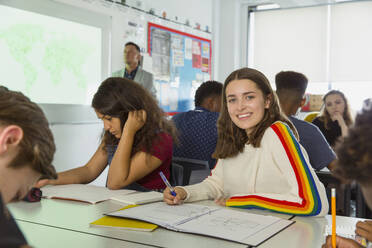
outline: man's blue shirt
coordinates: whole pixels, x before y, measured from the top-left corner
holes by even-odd
[[[296,128],[298,132],[300,139],[300,144],[304,147],[307,152],[311,164],[313,168],[317,170],[321,170],[334,160],[337,158],[334,152],[323,135],[319,128],[311,123],[304,121],[298,119],[292,116],[289,117],[289,118]]]
[[[129,74],[125,68],[124,77],[128,79],[134,80],[135,77],[138,69],[138,66],[131,72]]]
[[[210,169],[214,167],[216,162],[211,156],[215,150],[217,142],[217,120],[219,116],[219,112],[211,112],[204,108],[200,107],[196,107],[195,109],[187,112],[177,114],[172,118],[177,128],[179,135],[179,144],[173,146],[173,156],[208,161]]]

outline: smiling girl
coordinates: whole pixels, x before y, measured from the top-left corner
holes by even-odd
[[[331,146],[335,147],[336,142],[339,137],[346,137],[348,132],[349,128],[353,122],[351,116],[347,100],[345,96],[342,92],[335,90],[330,90],[323,98],[323,104],[324,106],[321,115],[313,120],[313,124],[315,124],[321,131]]]
[[[58,174],[58,180],[43,180],[38,182],[39,187],[49,184],[84,184],[89,183],[96,179],[108,165],[107,187],[111,189],[120,189],[125,188],[143,191],[163,189],[166,188],[159,175],[161,170],[169,180],[170,174],[170,167],[172,156],[172,137],[174,133],[174,127],[167,119],[155,100],[143,87],[131,80],[123,78],[109,78],[101,84],[92,101],[92,105],[99,119],[103,120],[104,128],[104,133],[102,141],[96,152],[86,165],[67,171]]]
[[[214,154],[218,161],[211,175],[199,184],[183,187],[175,187],[176,197],[171,195],[169,189],[164,190],[164,201],[170,204],[180,204],[183,200],[187,202],[210,199],[223,199],[222,204],[233,207],[266,209],[289,214],[319,216],[325,215],[328,211],[328,204],[324,187],[319,181],[311,167],[306,153],[296,139],[297,133],[291,122],[281,114],[280,108],[276,97],[266,77],[259,71],[248,68],[242,68],[231,73],[224,82],[222,110],[218,123],[218,140],[216,150]]]

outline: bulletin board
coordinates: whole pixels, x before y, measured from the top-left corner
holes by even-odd
[[[187,111],[194,108],[194,97],[196,90],[202,82],[210,80],[211,76],[211,59],[212,55],[211,44],[211,40],[183,32],[174,29],[150,22],[148,22],[148,52],[152,58],[152,71],[154,75],[154,81],[160,106],[166,112],[171,115],[180,112]]]

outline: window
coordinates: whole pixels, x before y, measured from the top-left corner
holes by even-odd
[[[370,47],[372,43],[372,14],[372,1],[337,4],[326,6],[274,10],[253,12],[251,16],[249,51],[253,51],[249,55],[249,66],[260,70],[267,75],[271,83],[274,83],[275,74],[283,70],[291,70],[304,73],[309,79],[308,93],[319,94],[324,94],[331,89],[341,90],[347,96],[352,109],[357,110],[361,108],[363,100],[372,96],[372,51]]]

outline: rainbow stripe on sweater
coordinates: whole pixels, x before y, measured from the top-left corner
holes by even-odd
[[[320,212],[322,207],[320,197],[312,175],[300,148],[299,144],[288,126],[280,122],[277,122],[270,126],[279,138],[284,148],[292,166],[298,185],[298,196],[303,199],[302,203],[293,202],[282,200],[270,199],[270,198],[253,195],[231,197],[226,203],[227,206],[243,208],[247,208],[268,209],[277,212],[299,215],[305,215],[309,216],[318,215]]]

